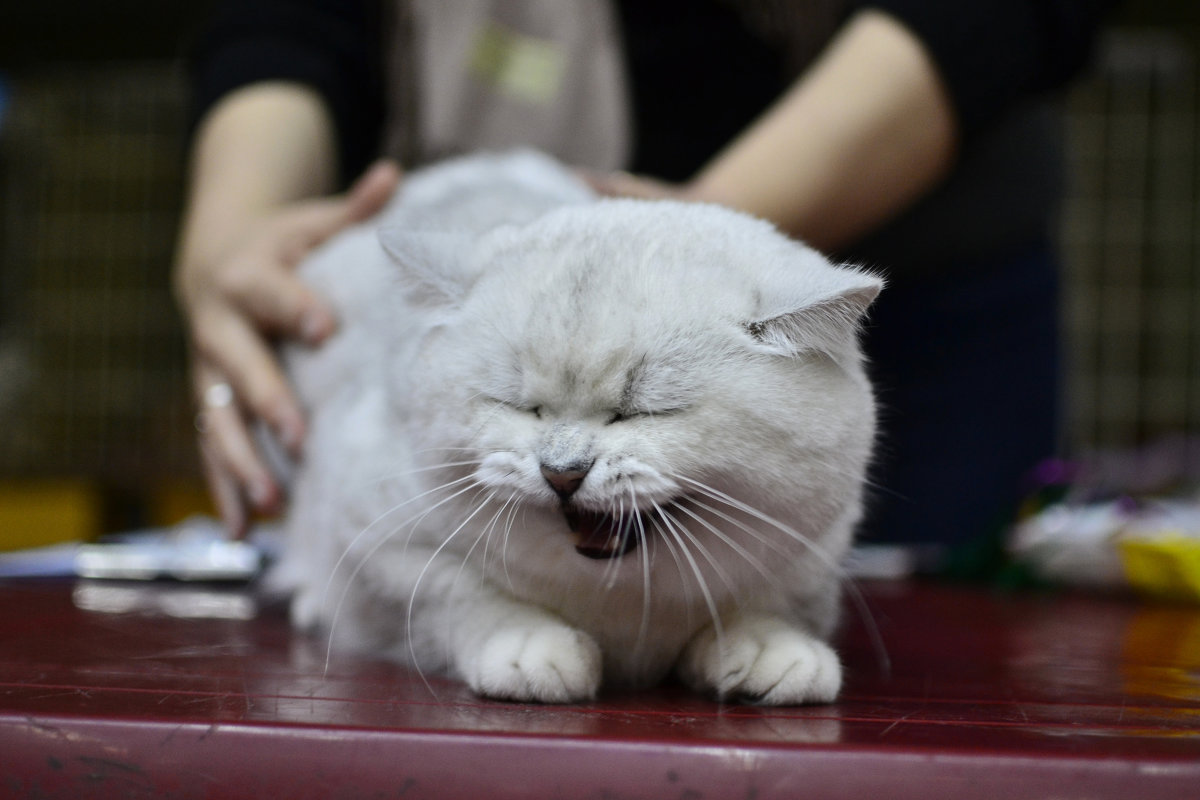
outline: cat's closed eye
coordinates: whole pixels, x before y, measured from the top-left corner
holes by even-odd
[[[500,408],[520,413],[531,415],[540,419],[543,415],[543,407],[539,404],[530,404],[517,401],[485,395],[481,398],[488,403]]]
[[[657,417],[669,416],[681,413],[687,410],[689,406],[679,406],[670,408],[656,409],[620,409],[612,411],[605,424],[609,425],[641,418],[651,419]]]

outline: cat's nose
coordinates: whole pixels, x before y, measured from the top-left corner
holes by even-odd
[[[570,497],[578,490],[590,469],[591,464],[575,464],[561,469],[542,464],[540,470],[542,475],[554,491],[564,500]]]

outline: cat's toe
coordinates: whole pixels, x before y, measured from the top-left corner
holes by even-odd
[[[734,625],[719,638],[713,630],[700,635],[688,650],[684,677],[698,687],[714,693],[722,699],[770,705],[790,705],[833,702],[840,690],[842,678],[841,665],[835,653],[827,644],[781,621],[770,618],[761,618]]]
[[[841,687],[841,667],[837,657],[830,647],[824,643],[801,634],[790,636],[776,636],[764,644],[753,663],[733,686],[728,687],[728,694],[766,705],[789,705],[809,703],[828,703],[835,699]]]
[[[468,678],[472,688],[480,694],[498,699],[529,702],[556,703],[578,702],[594,698],[600,686],[602,671],[601,650],[588,635],[565,626],[544,626],[535,628],[512,627],[496,631],[483,645],[475,674]]]

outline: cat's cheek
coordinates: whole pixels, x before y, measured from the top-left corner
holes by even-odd
[[[532,455],[521,456],[513,452],[490,453],[484,458],[474,472],[474,477],[481,484],[492,489],[515,491],[524,497],[537,497],[549,500],[554,497],[540,476],[537,461]]]
[[[667,503],[684,492],[679,483],[666,475],[660,470],[637,459],[621,458],[606,461],[594,467],[577,499],[581,502],[608,503],[633,498],[642,508],[651,503]]]

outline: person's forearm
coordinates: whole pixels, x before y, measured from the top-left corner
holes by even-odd
[[[953,162],[958,142],[955,116],[936,69],[918,40],[891,16],[868,10],[853,17],[819,61],[771,109],[711,162],[691,181],[688,192],[693,198],[721,203],[765,218],[821,249],[834,250],[851,244],[918,199],[945,175]]]
[[[337,164],[334,126],[319,94],[297,84],[265,83],[252,85],[229,95],[214,107],[201,122],[192,152],[190,184],[180,245],[181,258],[206,260],[216,257],[248,224],[284,204],[330,193],[335,187]]]

